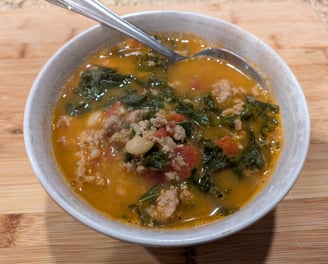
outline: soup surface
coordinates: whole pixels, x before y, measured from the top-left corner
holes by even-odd
[[[102,50],[90,58],[74,72],[62,89],[61,95],[55,108],[53,123],[53,145],[57,161],[71,188],[91,205],[109,217],[127,223],[151,227],[178,228],[205,223],[222,218],[237,211],[251,199],[270,177],[278,160],[283,141],[279,110],[271,93],[263,89],[255,81],[226,62],[215,58],[199,57],[172,64],[136,41],[129,39],[113,47]],[[193,54],[211,45],[204,40],[187,34],[173,34],[169,36],[160,35],[159,39],[172,49],[184,54]]]

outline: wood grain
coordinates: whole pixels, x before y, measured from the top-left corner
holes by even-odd
[[[172,9],[194,11],[220,18],[236,24],[253,33],[271,46],[287,63],[298,78],[308,102],[312,126],[311,144],[308,157],[299,179],[292,190],[276,209],[253,225],[239,233],[221,240],[206,244],[188,248],[174,248],[170,249],[148,248],[118,241],[101,235],[77,222],[63,211],[49,198],[38,182],[29,164],[25,151],[23,139],[23,114],[26,98],[32,84],[40,69],[51,55],[68,40],[95,23],[85,18],[54,7],[42,9],[6,11],[0,12],[0,183],[0,263],[135,263],[139,261],[145,263],[328,263],[328,90],[328,34],[324,27],[308,5],[300,1],[280,1],[269,3],[247,3],[180,5],[167,5],[164,9]],[[127,6],[117,7],[113,10],[122,15],[129,12],[157,9],[155,5],[150,6]]]

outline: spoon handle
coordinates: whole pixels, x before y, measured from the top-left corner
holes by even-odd
[[[169,49],[165,46],[159,43],[155,38],[151,36],[132,24],[118,16],[97,0],[46,0],[49,2],[56,5],[61,7],[88,17],[101,23],[112,28],[133,38],[151,48],[168,59],[174,62],[180,60],[182,56]]]

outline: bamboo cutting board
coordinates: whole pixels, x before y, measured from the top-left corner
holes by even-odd
[[[328,56],[328,34],[308,4],[301,1],[277,1],[270,3],[239,3],[155,6],[118,6],[112,9],[120,14],[160,8],[192,11],[221,18],[240,26],[256,35],[276,50],[293,70],[301,85],[308,101],[312,126],[311,145],[307,161],[296,185],[279,206],[252,226],[239,233],[221,240],[202,245],[186,248],[158,249],[129,244],[105,237],[89,229],[67,215],[49,198],[38,182],[30,166],[24,149],[22,120],[25,102],[30,88],[40,69],[51,55],[68,40],[95,23],[87,19],[52,6],[43,9],[7,11],[0,12],[0,263],[152,263],[317,263],[328,263]]]

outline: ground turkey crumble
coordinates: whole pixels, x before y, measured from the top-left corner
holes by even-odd
[[[159,222],[165,222],[169,220],[173,216],[176,211],[178,204],[179,206],[179,201],[177,188],[173,187],[169,188],[171,189],[165,190],[161,190],[161,192],[159,196],[156,201],[155,205],[151,206],[148,208],[146,210],[152,218]]]

